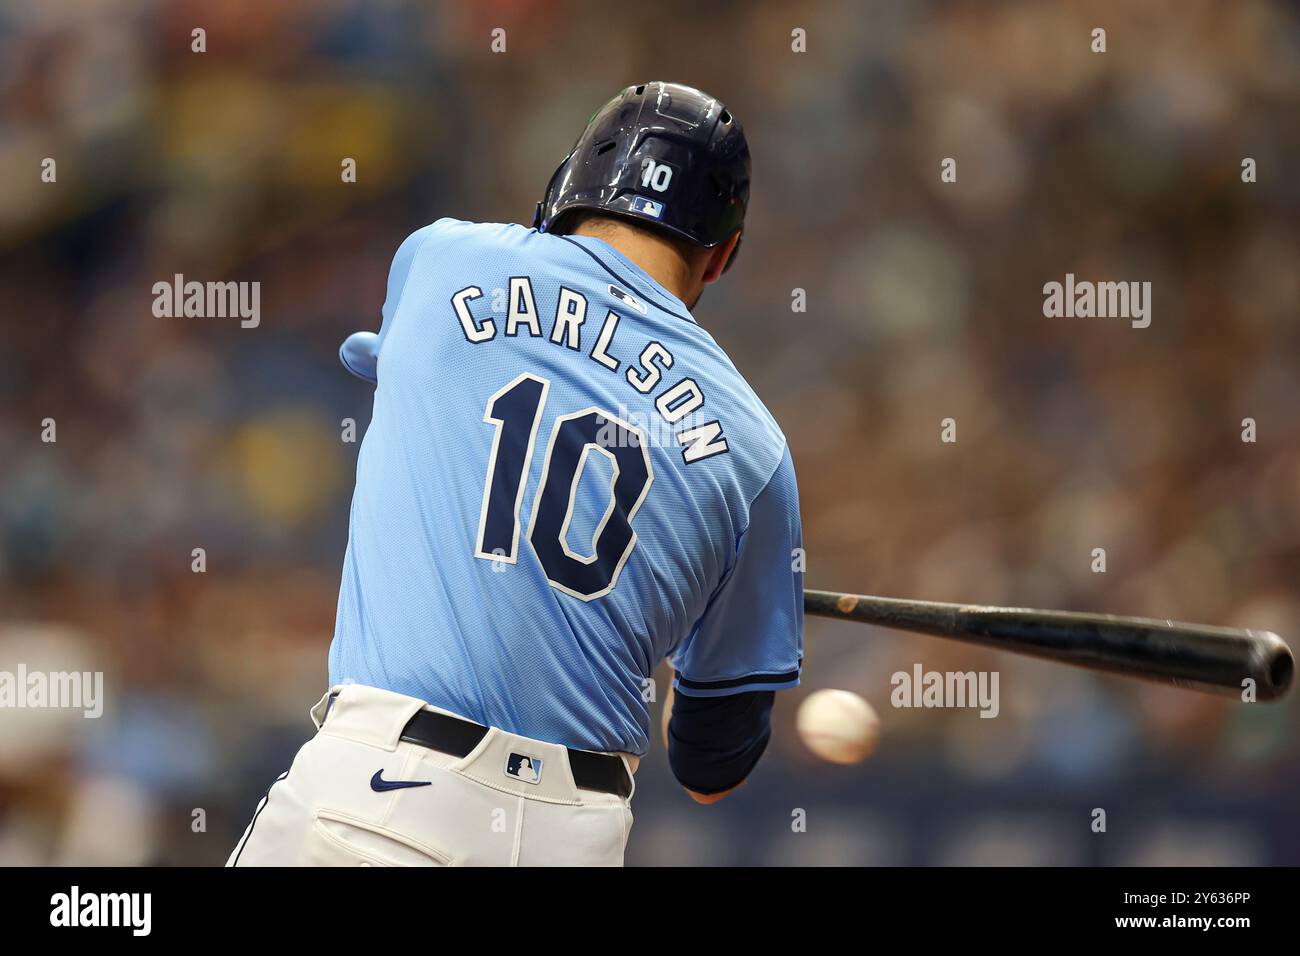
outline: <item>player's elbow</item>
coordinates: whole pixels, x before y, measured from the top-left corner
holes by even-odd
[[[704,805],[710,805],[720,801],[732,793],[745,783],[744,779],[737,785],[718,793],[701,793],[690,789],[689,787],[685,788],[689,796],[697,803]]]
[[[751,773],[766,748],[770,735],[770,715],[774,694],[769,690],[711,698],[700,698],[676,695],[669,727],[669,762],[675,777],[695,801],[702,804],[716,803],[739,787]]]

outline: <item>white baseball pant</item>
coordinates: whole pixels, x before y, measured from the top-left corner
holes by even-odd
[[[632,819],[629,797],[575,787],[565,747],[491,729],[469,755],[458,757],[399,739],[408,721],[421,708],[446,713],[415,698],[353,683],[334,688],[310,711],[318,733],[300,749],[289,770],[272,784],[226,866],[363,866],[548,865],[621,866]],[[512,753],[541,758],[535,783],[507,774]],[[620,754],[630,777],[636,769],[637,757]]]

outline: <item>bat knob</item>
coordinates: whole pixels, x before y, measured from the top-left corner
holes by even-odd
[[[1262,645],[1256,670],[1259,676],[1257,680],[1258,698],[1262,700],[1272,700],[1284,696],[1290,688],[1294,674],[1294,658],[1289,646],[1276,634],[1269,632],[1255,632]]]

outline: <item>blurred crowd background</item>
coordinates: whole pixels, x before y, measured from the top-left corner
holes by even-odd
[[[696,312],[773,410],[789,438],[801,482],[810,587],[946,600],[1091,610],[1265,628],[1300,639],[1300,268],[1300,16],[1283,1],[762,3],[398,2],[394,0],[42,0],[0,4],[0,669],[103,670],[107,700],[101,720],[61,711],[0,711],[0,863],[220,864],[264,791],[311,732],[305,711],[323,692],[357,446],[339,440],[343,418],[368,422],[371,390],[339,367],[336,348],[350,331],[377,328],[389,261],[404,236],[440,216],[526,223],[549,175],[592,112],[624,86],[652,78],[687,82],[719,95],[746,125],[754,156],[753,196],[742,256]],[[659,742],[641,768],[629,863],[1182,864],[1300,863],[1298,703],[1253,706],[858,626],[809,620],[803,688],[780,696],[771,751],[745,789],[718,807],[698,808],[674,785]],[[827,685],[860,692],[881,712],[885,734],[877,757],[852,769],[816,762],[793,733],[795,702]],[[928,670],[999,670],[1001,715],[890,707],[890,674],[919,662]],[[1070,272],[1082,279],[1152,282],[1152,323],[1043,317],[1043,285]],[[262,283],[262,322],[153,317],[153,285],[174,276]],[[358,182],[340,182],[342,157],[357,159]],[[40,181],[42,158],[57,159],[57,183]],[[943,158],[957,159],[957,183],[940,182]],[[940,442],[940,421],[957,420],[957,442]],[[1107,30],[1107,53],[1090,52],[1094,27]],[[506,53],[490,51],[494,27],[506,28]],[[1257,161],[1258,182],[1242,183],[1243,158]],[[1092,832],[1093,808],[1107,810],[1107,833]],[[191,52],[194,28],[206,29],[207,53]],[[807,53],[791,51],[793,29],[806,30]],[[55,419],[57,442],[42,442],[42,420]],[[1257,442],[1242,442],[1243,418],[1256,421]],[[793,289],[806,291],[807,312],[791,311]]]

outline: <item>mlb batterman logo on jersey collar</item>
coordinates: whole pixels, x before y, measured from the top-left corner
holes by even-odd
[[[643,315],[648,315],[648,307],[633,295],[609,283],[608,288],[609,293],[624,303],[635,309]]]
[[[543,763],[542,758],[512,752],[508,756],[505,771],[506,775],[534,785],[540,784],[541,772]]]

